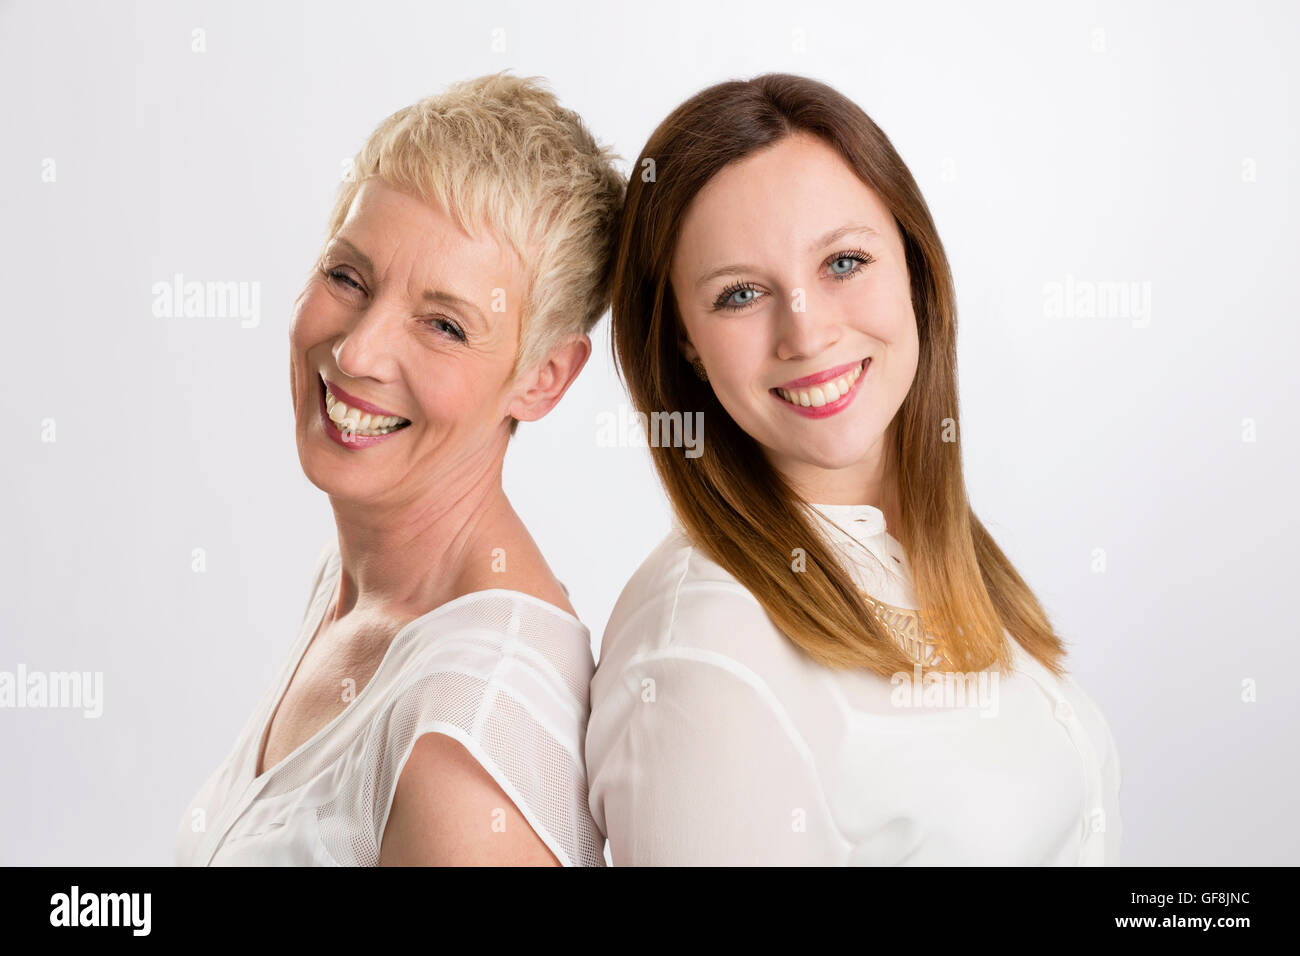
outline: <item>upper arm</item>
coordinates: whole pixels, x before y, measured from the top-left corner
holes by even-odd
[[[509,797],[469,751],[455,738],[439,732],[428,732],[417,738],[399,777],[380,847],[380,865],[561,865]]]
[[[823,863],[835,854],[839,842],[810,753],[781,706],[754,675],[730,658],[697,651],[693,657],[665,655],[629,664],[613,694],[621,700],[603,716],[618,722],[591,771],[593,796],[600,805],[614,865],[806,865]]]

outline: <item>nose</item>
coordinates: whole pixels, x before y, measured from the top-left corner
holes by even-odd
[[[841,334],[841,324],[829,305],[813,299],[812,293],[797,289],[777,317],[776,344],[777,357],[784,361],[816,357],[836,344]]]
[[[376,299],[367,309],[354,314],[349,324],[336,339],[332,351],[336,365],[342,374],[353,379],[369,378],[379,381],[388,381],[395,377],[404,326],[404,314]]]

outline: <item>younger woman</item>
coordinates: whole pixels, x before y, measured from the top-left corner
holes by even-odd
[[[970,508],[962,476],[956,366],[955,298],[945,253],[919,188],[885,135],[858,106],[821,82],[780,74],[712,86],[681,105],[654,132],[634,167],[624,207],[612,301],[616,357],[639,412],[703,415],[703,454],[650,443],[678,524],[627,584],[604,634],[586,742],[591,810],[617,864],[1114,864],[1120,846],[1119,757],[1105,720],[1065,670],[1065,648],[1033,594]]]

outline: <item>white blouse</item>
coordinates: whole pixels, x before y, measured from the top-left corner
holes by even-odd
[[[297,639],[278,683],[264,696],[228,756],[198,792],[181,821],[174,846],[177,865],[375,865],[398,779],[418,737],[436,731],[461,742],[502,788],[561,864],[604,866],[603,841],[589,814],[583,760],[589,681],[594,667],[588,630],[577,618],[533,596],[501,588],[464,594],[410,622],[395,635],[373,677],[340,714],[278,764],[254,778],[259,747],[272,714],[335,595],[342,564],[336,542],[326,547],[318,560],[311,599]]]
[[[1116,865],[1121,838],[1119,757],[1108,727],[1098,709],[1071,678],[1059,680],[1012,641],[1015,671],[972,675],[966,699],[934,696],[908,674],[898,684],[865,669],[835,670],[816,663],[778,630],[749,591],[694,547],[677,524],[626,585],[607,626],[593,683],[586,750],[591,812],[608,840],[613,865],[853,865]],[[817,520],[867,594],[900,608],[916,609],[905,552],[875,506],[817,506]]]

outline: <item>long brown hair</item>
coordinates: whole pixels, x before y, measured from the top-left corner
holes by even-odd
[[[652,459],[678,518],[694,544],[750,590],[783,634],[816,660],[835,668],[863,667],[887,677],[917,665],[881,626],[792,487],[723,408],[709,385],[696,377],[679,349],[681,322],[668,277],[682,218],[696,193],[725,166],[802,130],[829,143],[890,209],[902,235],[919,338],[919,360],[914,382],[890,428],[885,475],[897,483],[901,529],[926,632],[938,640],[948,662],[921,669],[971,671],[1011,665],[1011,650],[1003,629],[1054,674],[1063,675],[1065,648],[1036,597],[971,510],[962,474],[956,367],[956,305],[950,268],[926,203],[913,178],[887,137],[857,104],[821,82],[790,74],[766,74],[747,81],[727,81],[707,88],[680,105],[655,129],[632,170],[620,225],[612,304],[613,347],[617,366],[639,413],[702,413],[709,435],[698,458],[652,442]],[[792,570],[791,557],[801,547],[807,560],[799,572]]]

